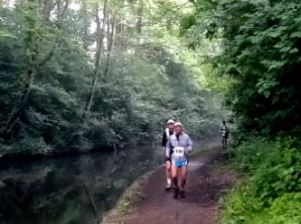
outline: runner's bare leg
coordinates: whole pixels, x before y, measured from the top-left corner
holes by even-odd
[[[173,179],[174,189],[174,198],[178,198],[179,191],[178,178],[179,174],[179,170],[175,164],[172,164],[171,169],[171,174]]]
[[[171,182],[171,162],[170,161],[166,161],[166,174],[167,184],[171,185],[169,184],[172,184],[168,182]]]
[[[182,191],[184,191],[186,183],[187,175],[188,171],[187,173],[187,166],[182,166],[184,167],[181,167],[180,179],[179,184],[181,192]]]
[[[172,178],[175,188],[179,187],[178,186],[178,180],[177,175],[178,177],[177,173],[178,169],[173,163],[171,166],[171,174]]]

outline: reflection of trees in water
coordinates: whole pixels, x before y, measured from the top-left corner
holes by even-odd
[[[131,182],[154,164],[151,162],[152,154],[152,149],[145,149],[139,148],[134,150],[128,150],[120,153],[114,158],[109,155],[97,154],[97,153],[75,157],[57,159],[40,161],[29,165],[14,165],[4,171],[0,172],[1,177],[0,184],[0,223],[12,224],[17,223],[43,224],[52,223],[60,224],[77,223],[95,223],[95,212],[100,218],[103,211],[112,207],[122,192]]]

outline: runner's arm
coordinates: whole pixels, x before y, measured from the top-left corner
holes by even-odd
[[[188,136],[187,140],[187,144],[185,152],[186,151],[188,153],[192,151],[193,142],[192,141],[190,137]]]
[[[168,158],[169,160],[171,147],[170,140],[171,139],[168,139],[166,145],[165,150],[165,154],[166,158]]]
[[[162,138],[161,144],[163,148],[166,148],[167,139],[166,132],[164,132]]]

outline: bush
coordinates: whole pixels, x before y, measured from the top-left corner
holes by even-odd
[[[225,202],[226,207],[223,213],[223,223],[227,224],[252,223],[269,223],[273,224],[278,223],[300,223],[301,219],[300,213],[301,193],[301,157],[300,144],[297,140],[290,138],[279,138],[275,140],[269,140],[262,138],[251,138],[243,143],[233,151],[235,156],[235,163],[239,169],[243,169],[249,173],[250,177],[246,182],[235,189],[225,198]]]

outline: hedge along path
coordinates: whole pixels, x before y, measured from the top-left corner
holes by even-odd
[[[186,224],[218,224],[218,201],[222,194],[233,185],[239,176],[233,171],[224,168],[221,162],[226,158],[220,150],[214,149],[204,155],[191,160],[189,166],[190,172],[186,190],[187,190],[186,199],[174,199],[172,192],[167,192],[164,190],[165,182],[165,174],[163,166],[154,171],[149,173],[134,183],[122,197],[116,208],[107,214],[104,218],[103,224],[167,224],[171,223]]]

